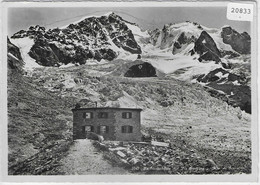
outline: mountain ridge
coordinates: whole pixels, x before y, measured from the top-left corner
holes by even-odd
[[[244,56],[250,55],[250,49],[251,37],[246,33],[239,33],[229,26],[225,26],[220,29],[208,28],[197,23],[188,21],[181,23],[175,23],[167,24],[161,29],[156,29],[152,31],[142,31],[137,24],[125,20],[121,17],[112,12],[105,15],[98,16],[89,16],[62,28],[58,28],[46,30],[40,26],[32,26],[26,31],[22,30],[18,32],[11,37],[11,41],[16,45],[20,46],[21,52],[25,62],[25,68],[45,66],[58,66],[82,65],[93,61],[104,62],[108,62],[118,59],[129,60],[130,63],[140,58],[144,63],[138,65],[157,71],[152,76],[162,75],[185,81],[196,82],[209,87],[213,87],[218,91],[223,91],[229,100],[230,91],[222,86],[233,86],[240,88],[239,86],[246,86],[247,91],[246,94],[250,91],[250,79],[249,72],[241,68],[250,66],[250,59]],[[215,73],[211,71],[222,69],[227,73],[231,75],[242,75],[244,79],[247,83],[240,84],[239,81],[233,81],[229,79],[217,81],[210,81],[219,77],[218,76],[204,80]],[[250,96],[246,95],[246,99],[241,102],[247,102],[249,108],[251,105]],[[132,68],[131,76],[135,74],[140,74],[137,68]],[[237,97],[234,106],[241,105]],[[149,67],[145,63],[152,64]],[[247,112],[251,109],[246,108]],[[246,59],[246,62],[242,62]]]

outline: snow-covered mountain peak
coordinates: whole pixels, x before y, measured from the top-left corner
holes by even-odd
[[[185,37],[186,38],[188,42],[190,42],[196,38],[198,38],[202,30],[201,26],[195,23],[187,22],[182,22],[184,23],[168,24],[164,25],[163,29],[159,32],[161,33],[159,35],[158,32],[156,32],[157,36],[156,43],[155,41],[155,46],[159,47],[161,49],[169,48],[173,47],[174,43],[177,42],[180,37],[184,38]]]
[[[91,16],[85,17],[65,27],[52,29],[46,31],[44,27],[37,26],[31,27],[26,31],[23,30],[15,34],[10,38],[15,39],[19,39],[27,37],[34,40],[34,43],[27,55],[28,55],[39,64],[45,66],[59,66],[65,64],[72,63],[85,64],[89,60],[93,60],[101,61],[102,59],[110,61],[116,58],[121,57],[135,59],[137,59],[137,55],[142,53],[139,43],[140,39],[145,36],[149,37],[149,35],[142,32],[139,27],[124,20],[118,15],[112,12],[107,13],[107,14],[99,16]]]
[[[69,24],[62,26],[58,27],[61,29],[65,29],[66,28],[71,24],[77,24],[87,19],[92,19],[92,20],[103,17],[110,17],[108,16],[115,17],[120,17],[113,12],[108,12],[104,14],[102,13],[94,15],[87,15],[81,18],[80,19],[73,22]]]

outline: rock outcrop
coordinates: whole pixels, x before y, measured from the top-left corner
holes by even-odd
[[[158,76],[156,74],[156,70],[150,63],[144,62],[144,63],[131,66],[128,70],[124,75],[126,77],[154,77]]]
[[[241,33],[241,34],[239,33],[235,30],[230,27],[224,27],[222,28],[221,37],[223,38],[223,42],[230,45],[232,48],[232,49],[241,54],[250,54],[251,52],[251,39],[250,35],[246,32]]]
[[[154,30],[149,30],[149,32],[148,32],[150,36],[150,42],[153,44],[151,45],[156,45],[156,43],[158,39],[158,38],[160,35],[161,30],[157,28]]]
[[[216,45],[216,44],[212,38],[206,31],[202,31],[202,32],[199,38],[196,40],[195,45],[193,50],[193,54],[195,52],[199,54],[200,56],[198,60],[201,61],[212,61],[212,60],[216,62],[217,63],[221,62],[220,56],[221,56],[220,52]]]
[[[249,86],[244,83],[245,79],[241,76],[231,73],[227,71],[222,68],[218,68],[205,75],[202,75],[197,78],[198,81],[207,84],[206,87],[211,95],[225,101],[229,104],[235,107],[240,107],[240,108],[248,113],[251,113],[251,90]]]
[[[8,68],[11,69],[17,70],[21,71],[23,67],[24,63],[21,56],[20,49],[12,43],[10,41],[8,37],[7,39],[7,53],[8,59],[7,57],[8,63]]]
[[[237,81],[237,83],[241,83],[244,79],[242,77],[235,74],[233,74],[227,71],[222,68],[218,68],[208,73],[209,74],[199,76],[197,79],[200,82],[207,83],[214,82],[221,83],[225,81],[228,82],[233,82]]]
[[[196,38],[192,35],[191,37],[187,37],[185,33],[183,31],[178,38],[176,42],[174,42],[173,47],[172,53],[175,54],[177,50],[182,48],[182,46],[186,44],[186,45],[191,43],[194,42],[195,42]]]

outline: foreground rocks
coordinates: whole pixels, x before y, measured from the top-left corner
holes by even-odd
[[[176,147],[171,147],[164,143],[157,142],[155,143],[160,143],[155,145],[151,143],[142,142],[138,143],[133,143],[129,142],[123,143],[108,141],[103,143],[95,142],[94,145],[103,151],[106,158],[112,162],[125,167],[126,168],[135,173],[154,174],[198,174],[213,173],[218,171],[219,169],[217,165],[213,160],[201,157],[193,150],[186,152]]]
[[[61,165],[60,160],[68,150],[72,142],[71,141],[67,141],[61,140],[50,144],[44,147],[41,151],[25,160],[9,167],[8,172],[9,175],[56,175],[60,174],[58,167]]]

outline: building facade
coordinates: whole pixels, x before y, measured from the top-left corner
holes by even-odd
[[[96,107],[94,108],[84,108],[72,109],[73,115],[73,139],[82,139],[87,137],[89,133],[93,132],[103,136],[105,140],[131,141],[141,141],[141,113],[142,109],[124,108],[100,107]]]

